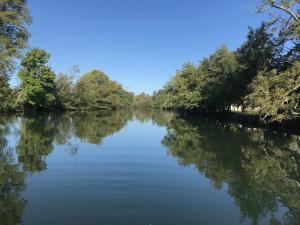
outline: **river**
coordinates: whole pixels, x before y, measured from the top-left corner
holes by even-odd
[[[233,123],[229,123],[206,119],[184,119],[169,112],[130,111],[92,112],[41,113],[37,114],[4,116],[0,116],[0,225],[192,225],[267,225],[300,224],[300,136],[276,132],[271,130],[255,128]]]

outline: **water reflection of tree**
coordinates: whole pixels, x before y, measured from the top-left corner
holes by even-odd
[[[99,144],[103,138],[116,132],[126,125],[127,121],[131,119],[133,115],[131,111],[119,111],[107,112],[102,111],[98,112],[78,112],[56,113],[42,113],[24,116],[18,119],[15,116],[11,117],[0,116],[0,224],[11,225],[21,224],[22,215],[26,206],[26,200],[21,196],[25,188],[25,176],[26,172],[33,173],[47,169],[46,158],[53,150],[54,143],[69,146],[74,155],[77,151],[76,146],[71,143],[70,139],[75,136],[88,143]],[[14,122],[20,138],[16,148],[18,164],[14,158],[14,149],[7,147],[7,136],[11,131],[14,126]]]
[[[53,118],[54,116],[55,130],[55,134],[54,139],[56,144],[63,145],[69,144],[69,139],[72,138],[72,122],[73,120],[71,115],[70,117],[70,113],[58,113],[56,114],[52,114]]]
[[[227,183],[229,187],[229,192],[234,198],[236,203],[240,208],[242,215],[242,219],[251,218],[253,223],[257,225],[259,220],[262,216],[271,215],[270,224],[299,224],[300,220],[300,162],[299,147],[300,139],[296,136],[280,134],[259,130],[253,131],[238,125],[221,123],[208,121],[201,121],[197,126],[180,119],[174,119],[168,125],[168,132],[162,142],[169,149],[169,153],[178,158],[179,163],[183,165],[188,165],[192,164],[196,165],[200,172],[213,181],[216,188],[221,188],[223,183]],[[274,216],[281,204],[288,208],[288,212],[282,220],[280,221]]]
[[[13,158],[13,149],[8,147],[6,138],[5,138],[9,131],[9,127],[6,122],[4,124],[1,118],[0,125],[0,224],[10,225],[14,225],[19,224],[26,205],[26,201],[21,196],[22,191],[25,189],[25,182],[24,184],[25,177],[24,173],[21,171],[20,167]]]
[[[162,142],[169,149],[169,153],[178,158],[179,163],[183,165],[195,164],[200,172],[213,181],[216,188],[221,188],[224,183],[228,183],[228,190],[241,210],[242,220],[250,217],[255,225],[262,216],[276,213],[281,204],[289,209],[283,220],[277,221],[272,215],[269,224],[299,224],[300,218],[300,189],[299,185],[300,177],[300,161],[299,152],[300,139],[296,136],[280,134],[259,130],[253,131],[238,125],[206,121],[196,124],[177,118],[173,114],[154,111],[134,112],[136,118],[143,122],[152,119],[156,125],[167,127],[167,134]],[[101,111],[99,112],[72,112],[53,114],[43,114],[27,116],[20,119],[19,129],[20,139],[16,149],[18,159],[24,170],[32,172],[39,171],[46,169],[46,158],[53,150],[55,144],[70,146],[74,155],[77,151],[72,142],[72,137],[77,137],[82,141],[95,144],[100,144],[104,138],[122,129],[133,116],[133,111],[121,111],[107,112]],[[12,150],[7,147],[6,135],[9,130],[7,126],[2,126],[0,130],[0,172],[0,224],[15,224],[19,222],[26,203],[20,196],[24,188],[24,173],[12,159]],[[13,122],[6,119],[3,123],[9,124]]]
[[[22,163],[24,170],[31,172],[41,171],[46,170],[47,166],[45,161],[47,156],[53,151],[53,147],[54,133],[55,130],[53,118],[50,114],[40,114],[28,117],[24,117],[21,121],[20,132],[20,141],[16,147],[16,151],[18,155],[19,162]]]
[[[131,111],[100,111],[96,112],[78,112],[72,115],[73,127],[73,131],[74,135],[82,140],[82,141],[94,144],[101,144],[104,137],[111,135],[118,131],[126,125],[128,120],[132,119],[133,115]]]
[[[174,118],[174,114],[170,112],[165,111],[149,110],[136,110],[134,113],[136,119],[143,123],[150,121],[156,125],[159,126],[165,126]]]

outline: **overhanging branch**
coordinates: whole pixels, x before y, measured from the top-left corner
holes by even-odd
[[[271,7],[279,9],[286,12],[287,13],[293,18],[294,18],[295,21],[300,22],[300,20],[299,15],[291,10],[290,8],[286,7],[283,6],[276,3],[275,0],[269,0],[271,5]]]

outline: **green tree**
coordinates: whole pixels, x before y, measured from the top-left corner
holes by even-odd
[[[229,51],[226,47],[222,47],[209,57],[204,59],[198,67],[191,64],[185,64],[182,70],[177,71],[176,75],[164,86],[163,90],[154,93],[154,107],[159,108],[172,109],[188,111],[198,111],[202,112],[213,111],[224,111],[229,110],[231,105],[238,102],[239,96],[237,96],[236,87],[238,83],[237,75],[240,67],[238,62],[237,62],[235,54]]]
[[[0,77],[0,101],[1,103],[0,108],[0,112],[3,112],[9,110],[11,105],[9,100],[11,92],[11,90],[9,86],[8,79],[9,78],[2,76],[4,77]]]
[[[22,57],[22,50],[27,47],[27,42],[29,35],[26,25],[30,24],[31,20],[27,6],[27,0],[0,0],[0,103],[1,101],[0,111],[4,111],[9,110],[11,101],[10,96],[9,82],[10,75],[14,72],[15,66],[15,59]]]
[[[26,25],[28,25],[31,21],[31,20],[27,6],[27,0],[1,0],[0,3],[0,59],[0,77],[11,75],[14,70],[15,66],[15,58],[20,58],[22,54],[22,50],[27,47],[27,42],[29,35]]]
[[[201,76],[200,86],[199,87],[201,91],[201,97],[200,108],[210,111],[228,111],[233,103],[237,103],[236,90],[236,86],[238,85],[236,81],[236,77],[239,67],[239,65],[234,54],[227,49],[227,47],[223,47],[219,49],[208,58],[205,58],[202,62],[199,68]]]
[[[154,101],[154,107],[157,108],[169,109],[186,110],[194,110],[198,108],[200,99],[200,95],[198,85],[199,87],[199,74],[198,68],[189,63],[184,64],[182,69],[177,71],[176,75],[170,79],[161,91],[155,92],[153,97]]]
[[[21,65],[22,67],[18,74],[21,81],[23,99],[25,107],[32,107],[36,109],[46,109],[53,106],[55,99],[55,74],[47,64],[50,57],[48,53],[41,49],[35,48],[28,52],[23,60],[22,59]]]
[[[172,79],[168,82],[166,83],[162,89],[153,93],[153,105],[155,109],[176,109],[176,107],[171,103],[173,87],[172,84]]]
[[[90,72],[83,75],[76,84],[74,90],[75,105],[76,107],[88,109],[88,108],[97,109],[112,109],[128,107],[132,104],[133,98],[133,94],[128,92],[124,90],[120,84],[114,81],[111,81],[105,73],[97,70],[94,70]]]
[[[171,107],[174,108],[186,110],[193,110],[197,108],[199,104],[200,96],[198,88],[199,82],[199,76],[197,67],[193,65],[188,63],[189,64],[184,64],[183,69],[178,71],[172,80],[169,84],[170,85],[168,89],[169,91],[169,95]]]
[[[274,40],[272,35],[268,31],[268,27],[264,22],[260,27],[256,29],[250,28],[248,33],[246,42],[235,52],[238,63],[242,66],[239,72],[238,83],[236,86],[236,92],[240,98],[240,102],[239,104],[243,105],[244,97],[251,92],[248,87],[259,71],[269,71],[279,66],[278,58],[280,58],[279,55],[275,40]]]
[[[300,113],[300,62],[296,62],[292,67],[285,71],[279,72],[274,69],[268,73],[260,72],[254,80],[250,86],[252,92],[246,98],[247,104],[253,108],[257,108],[257,111],[262,118],[266,120],[279,121],[291,119],[296,115]]]
[[[59,73],[55,81],[55,87],[56,95],[55,93],[57,104],[57,106],[65,109],[69,109],[72,108],[73,98],[73,79],[67,75],[62,73]]]
[[[74,109],[74,87],[76,83],[78,80],[80,72],[80,69],[78,65],[72,66],[69,72],[65,73],[59,73],[55,80],[56,98],[57,106],[62,108],[65,109]]]
[[[143,109],[152,109],[153,107],[153,101],[152,96],[147,94],[143,92],[144,93],[138,94],[140,95],[135,96],[134,101],[134,105],[136,108]]]

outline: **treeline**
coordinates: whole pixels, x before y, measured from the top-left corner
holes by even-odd
[[[20,110],[79,109],[112,109],[128,107],[132,105],[134,100],[134,94],[127,91],[118,83],[109,79],[107,75],[102,71],[94,70],[85,74],[79,78],[79,68],[75,66],[71,73],[67,74],[60,73],[57,76],[48,65],[50,54],[43,50],[38,48],[32,49],[25,54],[24,49],[28,48],[27,42],[30,35],[26,27],[32,22],[26,0],[14,0],[0,1],[0,98],[0,112]],[[9,80],[16,70],[16,58],[21,61],[20,68],[17,74],[21,82],[20,88],[11,88],[9,84]]]
[[[263,3],[259,8],[259,12],[265,10],[267,6],[275,8],[289,9],[293,16],[289,12],[287,17],[281,12],[268,21],[263,23],[259,28],[255,29],[250,28],[248,33],[246,42],[241,45],[236,51],[229,51],[227,47],[223,46],[210,56],[202,60],[199,65],[195,65],[188,63],[184,65],[182,69],[177,71],[176,75],[170,79],[162,89],[154,93],[153,102],[155,108],[207,113],[216,112],[227,112],[233,110],[238,110],[257,114],[263,119],[267,121],[278,121],[287,120],[299,115],[300,111],[300,46],[299,31],[300,24],[299,3],[295,1],[284,1],[284,4],[280,5],[280,1],[263,1]],[[296,9],[294,13],[291,9]]]
[[[8,90],[7,104],[5,104],[6,110],[25,110],[32,109],[36,110],[59,109],[66,109],[70,110],[79,109],[111,109],[124,108],[130,106],[133,102],[134,94],[123,89],[121,85],[115,81],[110,80],[108,76],[103,72],[98,70],[94,70],[85,74],[78,78],[79,72],[78,67],[74,67],[71,74],[66,74],[60,73],[57,77],[55,74],[47,64],[50,56],[48,53],[41,49],[36,48],[29,51],[23,59],[21,63],[21,68],[17,75],[21,81],[21,85],[19,89],[14,89]]]
[[[127,108],[133,104],[134,97],[133,93],[126,91],[118,82],[110,80],[106,74],[101,71],[95,70],[85,74],[76,82],[73,81],[74,78],[67,75],[61,74],[58,77],[55,82],[57,101],[58,107],[65,109],[110,109]]]

